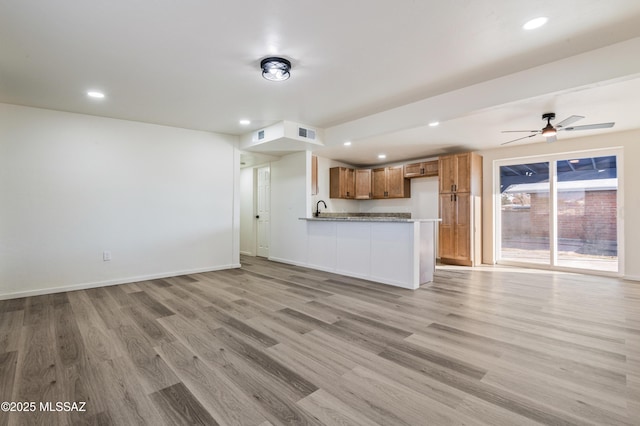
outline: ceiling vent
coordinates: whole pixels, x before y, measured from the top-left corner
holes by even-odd
[[[261,140],[265,138],[265,131],[263,130],[261,130],[257,132],[257,140]]]
[[[313,130],[300,127],[298,129],[298,136],[309,139],[314,140],[316,139],[316,132]]]

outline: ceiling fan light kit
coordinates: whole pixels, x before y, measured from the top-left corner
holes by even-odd
[[[551,125],[550,121],[556,118],[554,113],[545,113],[547,114],[543,114],[542,118],[547,120],[547,125],[542,129],[541,134],[546,137],[550,137],[555,136],[557,132],[555,128]]]
[[[532,134],[522,137],[502,143],[501,145],[504,145],[521,140],[533,137],[539,134],[546,137],[547,142],[554,142],[557,140],[556,136],[557,132],[562,131],[592,130],[597,129],[610,128],[614,126],[616,122],[612,122],[566,127],[569,125],[586,117],[583,116],[573,115],[563,120],[554,127],[550,122],[556,118],[555,113],[546,113],[542,115],[542,119],[547,121],[546,127],[540,130],[526,130],[504,131],[501,133],[506,133],[519,132],[517,133],[527,132]]]

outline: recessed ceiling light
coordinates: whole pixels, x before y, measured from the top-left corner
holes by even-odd
[[[433,121],[435,122],[430,122],[429,125],[431,127],[435,127],[439,125],[439,122],[437,121]]]
[[[345,141],[343,145],[346,146],[351,146],[352,143],[349,141]]]
[[[525,23],[522,28],[526,30],[530,30],[538,28],[546,24],[549,18],[545,17],[539,17],[531,20]]]
[[[90,98],[100,99],[105,98],[105,94],[101,92],[92,90],[87,92],[87,96],[92,97]]]
[[[380,159],[384,159],[386,158],[386,154],[379,154],[378,157]]]
[[[239,119],[239,124],[243,125],[247,125],[251,124],[251,121],[247,119],[241,119],[240,121]]]

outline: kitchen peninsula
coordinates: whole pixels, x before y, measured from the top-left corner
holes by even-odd
[[[395,217],[346,216],[342,217],[323,217],[299,218],[307,221],[308,260],[307,266],[322,270],[410,289],[417,289],[422,284],[432,281],[435,267],[435,228],[440,219],[415,219]]]

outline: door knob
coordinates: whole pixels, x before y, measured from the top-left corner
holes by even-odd
[[[258,215],[255,216],[257,220],[258,219],[261,217]]]

